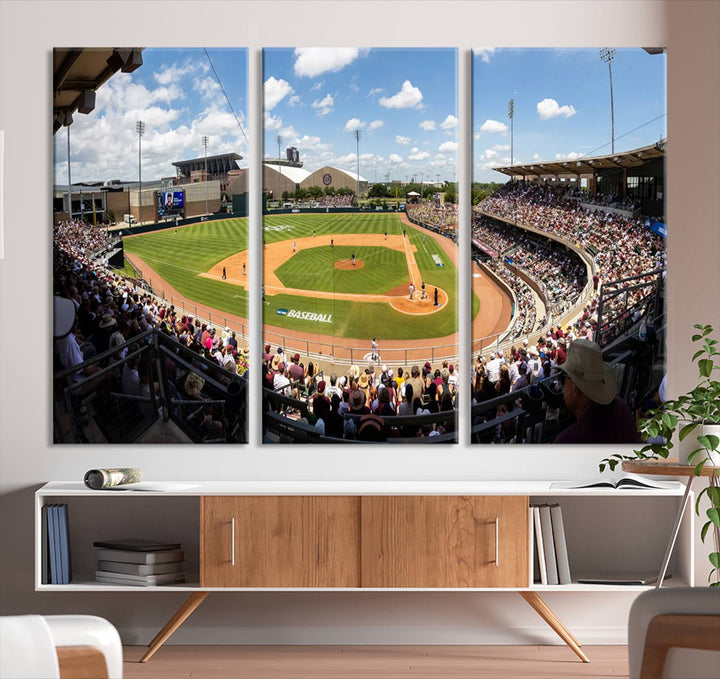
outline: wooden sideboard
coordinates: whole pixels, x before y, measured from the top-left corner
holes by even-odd
[[[647,569],[657,565],[667,535],[661,522],[674,515],[684,487],[665,490],[552,489],[550,482],[439,482],[435,483],[351,482],[239,482],[168,483],[165,491],[89,491],[81,483],[50,482],[36,492],[36,590],[41,591],[184,591],[190,595],[152,641],[143,661],[147,661],[212,591],[297,590],[334,591],[394,591],[408,589],[431,591],[513,591],[519,593],[581,659],[587,661],[575,638],[539,596],[543,591],[641,591],[647,588],[576,584],[553,586],[533,584],[530,503],[558,502],[565,508],[568,549],[580,570],[589,567],[610,572],[619,565]],[[94,582],[95,561],[92,541],[130,536],[159,538],[183,543],[186,555],[187,584],[147,588]],[[59,501],[69,504],[74,578],[68,586],[43,583],[40,562],[42,546],[41,506]],[[687,514],[681,540],[689,557],[678,561],[673,584],[692,584],[692,514]],[[612,520],[613,512],[618,516],[631,515],[635,520],[625,524]],[[652,517],[658,525],[650,526],[643,516]],[[633,549],[641,539],[645,550]]]

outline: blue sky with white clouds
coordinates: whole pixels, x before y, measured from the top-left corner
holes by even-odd
[[[422,172],[427,180],[454,180],[457,175],[457,52],[453,49],[276,48],[263,51],[264,113],[264,157],[278,157],[277,136],[282,136],[281,153],[284,158],[286,146],[296,146],[306,169],[313,171],[326,164],[355,172],[357,159],[354,131],[360,129],[360,175],[371,182],[415,177],[418,182]]]
[[[202,49],[163,48],[159,49],[148,48],[143,51],[143,65],[131,74],[118,72],[97,91],[95,110],[87,115],[76,113],[70,131],[72,181],[136,180],[138,175],[138,139],[135,122],[141,120],[146,124],[142,142],[142,181],[175,175],[174,161],[205,156],[202,136],[209,136],[207,156],[235,152],[247,158],[247,49],[208,49],[209,61]],[[55,184],[67,184],[67,131],[63,128],[55,134]],[[235,112],[235,117],[213,71],[213,66]],[[242,160],[239,165],[246,166],[248,161]]]
[[[602,62],[597,48],[569,49],[476,49],[473,58],[473,180],[506,182],[506,176],[494,171],[493,167],[510,164],[510,122],[507,112],[508,100],[515,98],[513,158],[516,163],[525,163],[611,154],[610,87],[608,65]],[[615,125],[615,152],[624,151],[655,143],[666,136],[666,55],[648,55],[642,48],[617,48],[612,65]]]

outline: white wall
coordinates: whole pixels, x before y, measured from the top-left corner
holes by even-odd
[[[469,49],[474,46],[668,46],[668,84],[669,368],[672,392],[687,388],[695,375],[689,360],[691,324],[695,322],[720,322],[720,90],[719,2],[709,2],[357,2],[276,2],[264,12],[260,2],[195,3],[182,10],[167,2],[0,2],[0,129],[5,130],[5,259],[0,262],[0,454],[2,571],[0,579],[1,612],[88,612],[110,617],[129,642],[147,642],[183,598],[170,593],[115,595],[33,592],[32,493],[48,479],[79,480],[86,469],[99,466],[140,466],[149,479],[426,479],[577,478],[592,475],[606,450],[590,447],[470,447],[465,433],[462,445],[445,448],[378,449],[259,447],[258,427],[252,428],[253,444],[247,447],[55,447],[51,444],[50,373],[50,243],[52,166],[51,115],[52,46],[110,45],[248,46],[251,50],[251,86],[259,84],[260,47],[317,45],[400,46],[458,46],[461,50],[461,76],[468,76]],[[553,640],[552,635],[515,594],[252,594],[222,594],[210,598],[173,639],[178,642],[279,642],[536,643]],[[630,595],[572,594],[547,595],[547,601],[583,642],[622,642]],[[251,138],[258,143],[259,102],[251,87]],[[461,116],[469,111],[468,77],[461,82]],[[461,178],[468,182],[470,163],[466,148],[461,155]],[[696,576],[702,584],[707,569],[700,557]],[[261,312],[256,304],[250,314],[257,327]],[[465,116],[460,131],[469,140],[469,122]],[[469,298],[467,276],[461,294]],[[260,264],[257,250],[251,263]]]

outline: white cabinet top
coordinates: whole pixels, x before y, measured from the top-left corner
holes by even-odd
[[[581,496],[665,496],[682,495],[685,486],[678,482],[672,482],[669,488],[658,489],[566,488],[553,488],[552,481],[314,481],[154,481],[148,480],[134,485],[133,489],[121,489],[94,491],[86,488],[82,482],[55,481],[45,484],[36,493],[39,497],[56,496],[146,496],[266,495],[472,495]]]

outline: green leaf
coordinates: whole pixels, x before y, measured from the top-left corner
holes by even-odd
[[[711,563],[716,569],[720,567],[720,552],[713,552],[709,554],[709,559]]]
[[[693,355],[692,360],[693,361],[694,361],[699,357],[705,353],[705,350],[699,350]]]
[[[704,467],[708,460],[705,458],[698,464],[696,466],[694,470],[694,474],[697,476],[700,476]]]
[[[694,422],[689,424],[682,427],[679,433],[679,441],[683,441],[689,433],[690,434],[700,423]]]
[[[701,537],[701,541],[704,542],[709,529],[712,525],[711,522],[706,522],[702,527],[700,535]]]
[[[720,529],[720,511],[716,508],[711,508],[707,510],[707,515],[711,522]]]
[[[714,367],[712,359],[703,359],[698,362],[698,367],[700,375],[704,377],[711,377],[713,368]]]
[[[720,488],[714,486],[710,486],[705,488],[709,499],[712,505],[716,507],[720,507]]]
[[[702,435],[697,437],[698,442],[707,450],[711,451],[716,449],[720,443],[720,438],[715,435],[710,434],[708,435]]]
[[[703,336],[698,334],[696,334],[692,336],[692,341],[695,342],[701,340]]]

